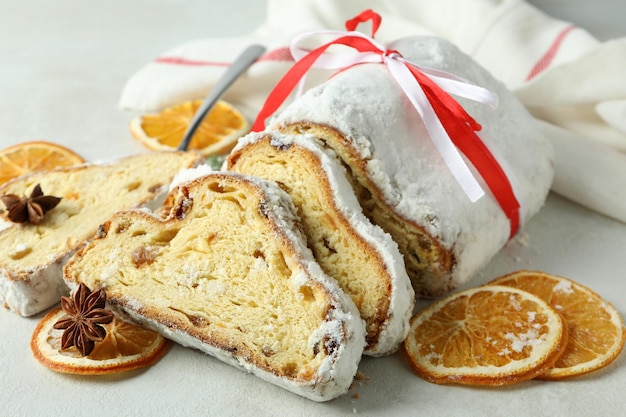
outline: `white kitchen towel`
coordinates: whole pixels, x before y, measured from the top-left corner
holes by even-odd
[[[211,38],[192,41],[174,48],[147,64],[130,78],[124,88],[120,102],[122,108],[139,112],[150,112],[186,100],[204,97],[235,56],[251,43],[263,43],[269,50],[247,73],[234,83],[224,97],[242,109],[252,119],[273,87],[293,63],[288,47],[293,37],[307,31],[326,29],[343,30],[345,21],[368,7],[382,15],[382,24],[376,35],[377,40],[384,43],[401,37],[419,34],[435,35],[448,39],[474,58],[512,89],[535,117],[540,119],[556,150],[556,176],[553,191],[601,213],[626,222],[626,72],[626,38],[601,43],[583,29],[551,17],[522,0],[371,0],[365,3],[358,0],[269,0],[265,23],[249,35],[235,38]],[[330,73],[313,69],[307,80],[307,87],[322,82]]]

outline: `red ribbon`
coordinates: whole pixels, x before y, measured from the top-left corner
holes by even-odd
[[[510,237],[514,236],[520,225],[520,206],[510,182],[498,162],[475,132],[480,130],[481,126],[474,120],[454,98],[418,69],[409,63],[405,64],[421,87],[445,130],[458,150],[466,156],[479,173],[491,191],[510,223]],[[361,36],[355,36],[348,33],[311,51],[296,63],[282,78],[268,96],[252,127],[252,131],[260,131],[264,129],[265,120],[276,111],[322,54],[332,45],[339,44],[351,47],[360,52],[367,52],[379,54],[398,54],[397,51],[382,50]],[[361,23],[372,21],[372,39],[381,23],[381,16],[371,10],[367,10],[346,22],[346,29],[351,32]]]
[[[455,145],[471,162],[480,174],[510,222],[510,239],[514,236],[520,225],[520,206],[508,177],[500,165],[481,139],[474,132],[481,130],[481,126],[466,112],[460,104],[422,73],[412,66],[408,66],[411,71],[422,87],[449,136]]]

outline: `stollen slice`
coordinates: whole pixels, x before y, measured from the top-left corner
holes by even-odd
[[[290,195],[298,211],[309,246],[318,262],[326,273],[337,281],[343,290],[353,299],[366,323],[366,354],[373,356],[387,355],[396,351],[407,334],[414,303],[414,292],[398,247],[389,234],[373,224],[363,213],[344,168],[331,150],[324,149],[323,144],[312,136],[302,135],[290,135],[267,131],[262,133],[252,133],[241,139],[226,161],[225,168],[229,170],[253,175],[274,181]]]
[[[214,172],[180,184],[173,189],[168,197],[170,212],[163,217],[137,210],[116,213],[104,224],[95,240],[74,256],[64,269],[65,279],[71,287],[83,283],[92,289],[104,288],[109,304],[113,310],[185,346],[193,347],[295,393],[317,401],[331,400],[347,391],[357,370],[365,341],[363,324],[355,305],[322,270],[307,247],[292,201],[276,184],[246,175]]]

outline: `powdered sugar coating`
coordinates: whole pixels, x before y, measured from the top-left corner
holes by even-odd
[[[386,202],[402,216],[420,225],[445,248],[452,250],[456,263],[451,278],[454,286],[461,285],[490,260],[508,240],[510,232],[509,221],[481,179],[486,195],[474,203],[469,200],[445,165],[428,135],[422,121],[409,101],[389,74],[385,66],[380,64],[362,64],[338,73],[324,84],[310,90],[270,122],[269,129],[278,129],[283,125],[304,121],[332,127],[343,133],[366,162],[367,174],[380,190]],[[406,59],[417,64],[453,73],[496,93],[499,98],[499,107],[494,111],[485,105],[458,97],[460,104],[484,127],[478,134],[499,159],[514,185],[516,195],[522,204],[521,219],[528,219],[542,206],[553,178],[553,155],[549,142],[543,137],[534,120],[511,92],[469,57],[444,40],[426,37],[410,37],[393,42],[389,47],[399,51]]]
[[[28,271],[28,280],[16,279],[12,276],[10,271],[5,268],[0,268],[0,304],[4,304],[12,311],[24,317],[28,317],[36,314],[59,301],[60,297],[67,294],[68,288],[62,279],[62,267],[76,250],[74,250],[47,264],[40,266]]]
[[[560,292],[566,294],[571,294],[574,292],[573,287],[572,281],[565,279],[560,279],[558,283],[553,287],[553,292],[557,293]]]
[[[171,183],[169,189],[170,192],[177,186],[191,181],[197,178],[208,175],[214,171],[210,165],[206,164],[201,164],[196,167],[184,169],[179,172],[174,178]]]
[[[2,218],[0,218],[0,232],[5,229],[9,228],[12,224],[11,222],[7,221]]]

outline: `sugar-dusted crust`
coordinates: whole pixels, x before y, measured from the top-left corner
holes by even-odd
[[[349,176],[366,215],[393,236],[403,254],[409,275],[418,294],[426,296],[440,295],[464,283],[499,251],[509,238],[510,228],[508,220],[489,191],[476,203],[470,202],[439,156],[421,120],[383,64],[362,64],[340,72],[324,84],[312,89],[289,106],[270,123],[268,129],[298,134],[312,134],[337,153],[348,168]],[[500,99],[497,110],[459,97],[458,102],[483,126],[480,136],[498,159],[514,186],[516,194],[522,205],[522,222],[536,213],[543,204],[553,178],[553,155],[549,142],[543,137],[534,120],[512,93],[469,57],[444,40],[425,37],[411,37],[394,42],[388,47],[400,51],[406,59],[421,65],[450,72],[495,92]]]
[[[34,315],[58,302],[61,296],[69,291],[62,278],[62,267],[72,254],[93,237],[101,224],[116,211],[149,205],[159,199],[167,190],[170,182],[179,170],[197,165],[203,160],[199,154],[178,152],[159,152],[129,157],[106,164],[88,164],[20,177],[0,186],[0,195],[10,194],[27,195],[36,184],[40,184],[45,194],[63,198],[55,209],[46,214],[43,222],[38,225],[10,223],[2,212],[3,221],[0,232],[0,302],[8,309],[22,316]]]
[[[298,136],[266,131],[262,133],[252,133],[242,138],[225,162],[225,169],[257,176],[276,182],[289,193],[301,217],[308,244],[317,260],[327,274],[336,279],[340,286],[354,301],[366,323],[366,354],[377,356],[394,353],[407,335],[408,323],[414,304],[414,293],[401,256],[395,243],[387,233],[370,222],[363,214],[358,201],[350,184],[346,178],[345,169],[331,151],[323,149],[312,136]]]
[[[365,343],[364,326],[355,305],[322,270],[306,245],[294,207],[288,196],[273,183],[242,174],[216,172],[182,183],[174,189],[167,200],[172,202],[166,218],[137,210],[119,212],[103,225],[96,239],[73,257],[64,268],[65,279],[71,287],[83,282],[92,289],[104,288],[112,306],[138,322],[185,346],[193,347],[298,394],[317,401],[329,400],[347,392],[356,372]]]

